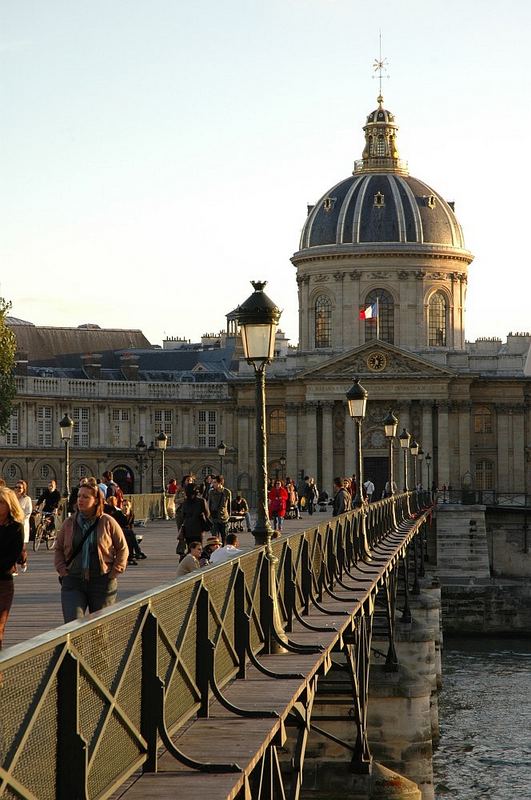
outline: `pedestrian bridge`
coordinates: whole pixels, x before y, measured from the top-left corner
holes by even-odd
[[[131,598],[84,621],[70,623],[5,651],[1,658],[0,798],[80,800],[126,796],[127,800],[194,796],[200,798],[299,798],[304,787],[304,755],[310,732],[347,750],[351,773],[369,773],[372,760],[367,739],[368,678],[373,625],[384,625],[387,641],[386,663],[391,670],[396,664],[394,637],[397,593],[407,615],[409,590],[423,572],[430,498],[420,493],[408,493],[380,501],[273,542],[272,548],[257,547],[239,558]],[[353,735],[348,742],[311,716],[319,682],[335,669],[341,669],[350,679]]]

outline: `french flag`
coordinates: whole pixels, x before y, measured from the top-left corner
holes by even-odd
[[[369,305],[359,312],[359,317],[361,320],[372,319],[377,317],[378,313],[377,303]]]

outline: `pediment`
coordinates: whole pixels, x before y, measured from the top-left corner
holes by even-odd
[[[438,378],[455,376],[455,372],[447,368],[435,364],[421,357],[379,340],[373,340],[361,346],[321,363],[299,374],[298,378],[304,378],[334,380],[343,380],[348,379],[355,375],[359,377],[384,378],[410,377],[423,378]]]

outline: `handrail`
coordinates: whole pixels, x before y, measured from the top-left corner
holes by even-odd
[[[397,530],[397,523],[416,515],[426,505],[420,492],[383,499],[274,542],[273,551],[278,561],[268,559],[266,547],[256,548],[231,561],[153,588],[80,621],[71,622],[0,653],[2,732],[0,739],[0,797],[43,798],[108,798],[137,768],[154,769],[160,733],[167,747],[173,745],[165,739],[196,715],[207,715],[210,698],[236,677],[244,677],[248,659],[257,665],[260,652],[269,652],[277,633],[272,600],[272,564],[276,574],[280,622],[285,631],[291,631],[294,618],[301,621],[333,586],[337,575],[366,559],[364,535],[372,550]],[[207,771],[212,765],[198,764],[174,747],[176,757],[189,766]],[[217,764],[216,771],[233,771],[235,764]],[[373,591],[364,581],[363,591]]]

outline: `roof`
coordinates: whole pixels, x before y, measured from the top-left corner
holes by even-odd
[[[59,355],[73,353],[83,353],[136,348],[150,348],[151,344],[139,329],[103,329],[83,326],[75,328],[39,326],[17,320],[13,321],[7,317],[6,322],[16,336],[18,351],[26,353],[29,361],[45,361],[52,360]]]

